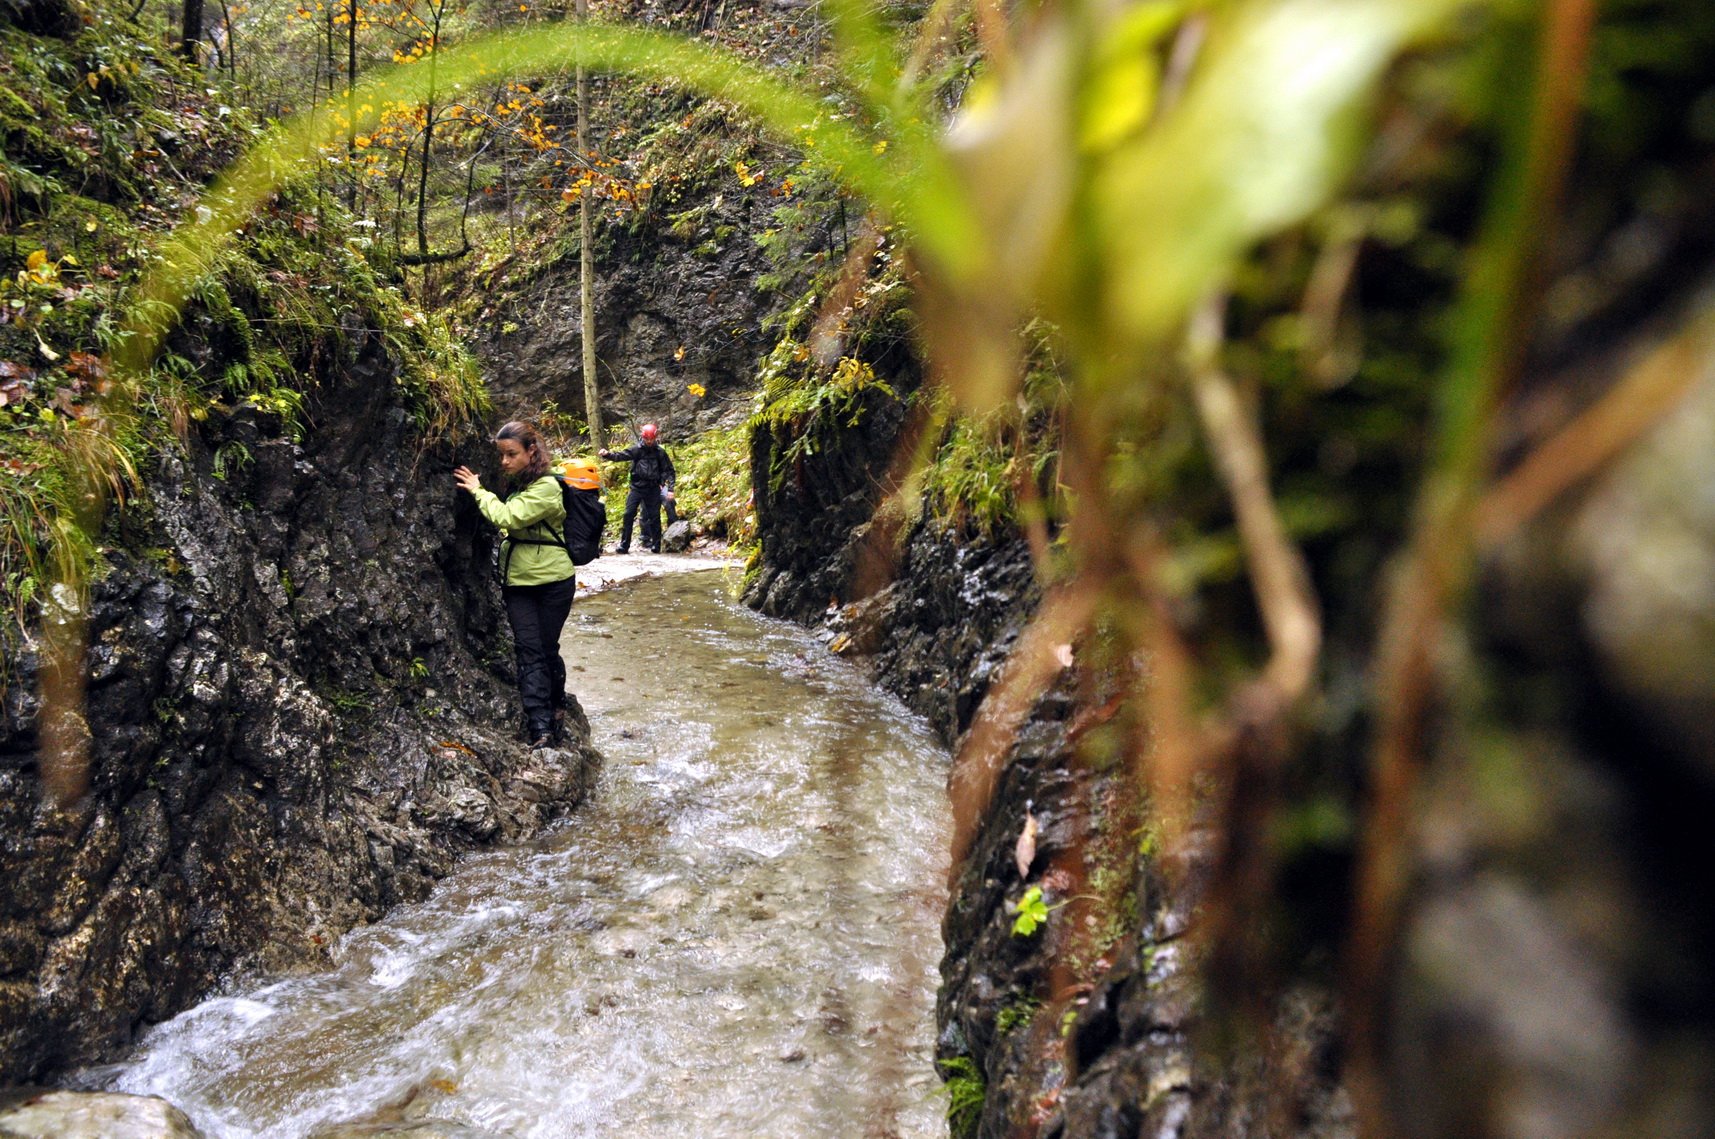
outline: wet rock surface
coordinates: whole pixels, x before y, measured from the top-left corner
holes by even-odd
[[[68,0],[0,0],[0,25],[13,25],[25,32],[58,36],[68,36],[75,33],[81,23],[78,11]]]
[[[662,552],[673,553],[682,552],[689,548],[693,537],[693,529],[690,522],[681,520],[667,527],[662,536]]]
[[[270,419],[245,408],[212,420],[184,452],[164,458],[150,477],[148,504],[127,514],[92,600],[86,719],[93,733],[88,795],[59,807],[42,799],[34,660],[7,693],[0,728],[0,874],[10,883],[0,904],[0,1080],[25,1081],[110,1055],[143,1023],[167,1017],[226,977],[313,960],[345,929],[425,892],[463,850],[533,833],[580,798],[597,761],[576,703],[566,749],[530,753],[515,736],[516,703],[499,594],[487,575],[491,537],[451,487],[450,468],[483,452],[423,447],[378,349],[314,398],[317,429],[297,444]],[[216,454],[249,456],[213,477]]]
[[[22,1091],[0,1095],[0,1139],[203,1139],[203,1135],[178,1108],[157,1097],[98,1092],[84,1093],[61,1091],[35,1092]]]
[[[874,594],[824,615],[830,632],[848,635],[851,651],[870,654],[876,679],[925,716],[950,744],[966,730],[1040,598],[1027,545],[1021,539],[1003,543],[971,542],[933,523],[924,523],[908,543],[895,579]]]
[[[867,598],[894,577],[895,528],[874,519],[883,488],[875,473],[889,469],[906,416],[904,404],[877,391],[865,396],[861,408],[850,413],[848,429],[831,434],[813,456],[792,457],[793,433],[789,426],[761,427],[751,433],[751,463],[760,554],[757,574],[745,591],[745,602],[763,613],[809,623],[851,601]]]

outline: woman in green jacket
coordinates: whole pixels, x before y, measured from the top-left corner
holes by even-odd
[[[483,488],[475,472],[461,465],[453,474],[458,486],[472,495],[481,514],[506,534],[501,549],[504,602],[514,638],[519,684],[528,740],[534,749],[558,743],[563,729],[567,671],[559,651],[559,639],[575,595],[574,567],[563,543],[565,511],[558,481],[548,475],[548,455],[537,432],[529,425],[515,420],[504,425],[493,439],[511,490],[504,499]]]

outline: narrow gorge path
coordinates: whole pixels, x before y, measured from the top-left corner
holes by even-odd
[[[127,1062],[84,1074],[82,1084],[163,1096],[184,1108],[211,1139],[387,1133],[447,1136],[939,1137],[945,1107],[933,1069],[933,1020],[948,824],[943,784],[947,758],[923,724],[799,628],[759,617],[731,601],[731,570],[650,576],[578,600],[563,642],[572,681],[607,763],[593,798],[542,841],[470,858],[429,897],[345,938],[328,970],[214,998],[150,1032]]]

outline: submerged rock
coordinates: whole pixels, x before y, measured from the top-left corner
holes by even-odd
[[[438,1120],[422,1120],[408,1123],[384,1123],[344,1124],[316,1131],[308,1139],[373,1139],[380,1136],[389,1139],[503,1139],[501,1134],[453,1122]]]

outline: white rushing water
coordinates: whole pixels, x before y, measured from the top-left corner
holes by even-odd
[[[943,787],[946,757],[922,723],[798,628],[760,618],[730,601],[721,574],[700,573],[645,580],[577,602],[564,641],[572,682],[608,762],[593,798],[539,842],[469,858],[429,897],[343,939],[328,970],[221,995],[150,1031],[126,1062],[84,1074],[81,1084],[163,1096],[184,1108],[211,1139],[300,1139],[345,1124],[446,1122],[436,1134],[482,1136],[920,1137],[945,1135],[944,1106],[931,1057],[948,816]]]

